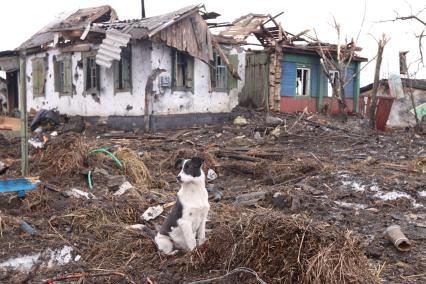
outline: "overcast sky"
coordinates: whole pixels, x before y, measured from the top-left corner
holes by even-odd
[[[366,19],[358,43],[363,49],[360,55],[369,58],[373,58],[377,51],[377,45],[374,38],[379,38],[383,32],[391,39],[386,47],[381,74],[383,78],[393,72],[398,72],[398,51],[403,50],[410,50],[407,56],[409,62],[413,62],[419,58],[418,41],[414,36],[422,31],[423,26],[415,21],[380,23],[375,22],[382,20],[393,19],[396,12],[402,15],[406,15],[426,8],[425,0],[377,0],[373,1],[353,0],[332,0],[312,1],[302,0],[295,1],[261,0],[256,1],[252,0],[237,1],[227,0],[203,0],[208,11],[215,11],[222,15],[217,21],[230,21],[242,15],[250,13],[269,13],[274,15],[284,10],[284,14],[278,18],[285,29],[293,33],[297,33],[303,30],[315,28],[321,40],[329,42],[336,42],[336,34],[331,24],[333,21],[332,14],[341,25],[343,32],[348,38],[356,38],[362,21],[365,5],[366,7]],[[71,1],[49,0],[32,1],[28,0],[14,0],[12,1],[3,1],[0,10],[0,50],[6,50],[13,49],[55,18],[55,16],[64,11],[71,11],[75,9],[108,4],[116,10],[120,19],[129,19],[140,18],[141,12],[140,0],[75,0]],[[202,2],[191,0],[145,0],[147,17],[172,11],[188,5],[196,4]],[[372,82],[373,78],[374,62],[362,72],[361,86]],[[418,78],[426,78],[426,68],[423,67],[417,75]],[[426,10],[420,16],[426,20]],[[413,64],[410,71],[418,70]]]

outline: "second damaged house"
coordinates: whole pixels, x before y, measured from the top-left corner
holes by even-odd
[[[244,72],[245,57],[241,50],[230,46],[222,47],[215,43],[206,23],[202,16],[201,5],[194,5],[167,14],[136,20],[118,21],[116,13],[110,6],[81,9],[48,25],[14,51],[17,57],[18,52],[26,52],[26,68],[28,109],[56,109],[62,114],[84,116],[93,121],[103,121],[113,128],[136,129],[149,128],[154,129],[171,128],[196,124],[220,122],[227,119],[227,115],[238,103],[238,94],[244,84],[239,75]]]
[[[264,50],[253,50],[247,52],[245,87],[240,97],[240,103],[244,105],[250,105],[288,113],[300,112],[307,108],[309,112],[329,111],[333,113],[339,112],[337,97],[332,96],[332,83],[337,84],[339,73],[333,66],[323,66],[322,62],[326,61],[331,62],[336,61],[337,45],[321,42],[308,35],[309,29],[295,35],[285,30],[275,19],[280,15],[274,16],[263,14],[249,14],[236,19],[231,25],[220,32],[220,36],[232,38],[241,44],[250,45],[249,39],[254,36],[257,42],[255,45],[261,45]],[[348,46],[342,46],[341,50],[350,51],[351,55],[345,58],[344,79],[345,103],[349,112],[358,112],[360,73],[360,63],[367,60],[355,54],[362,49],[348,43]],[[325,61],[323,57],[328,57]]]

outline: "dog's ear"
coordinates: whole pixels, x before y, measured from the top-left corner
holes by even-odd
[[[175,163],[175,168],[180,170],[180,168],[181,170],[184,163],[185,160],[183,159],[177,159]]]
[[[204,161],[202,158],[198,157],[193,157],[191,160],[191,161],[195,167],[201,167],[201,166]]]

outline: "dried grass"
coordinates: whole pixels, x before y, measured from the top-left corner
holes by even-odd
[[[312,223],[307,218],[299,216],[287,216],[276,212],[267,211],[243,216],[237,222],[229,224],[223,223],[215,229],[209,239],[208,243],[192,255],[192,261],[188,266],[188,270],[193,269],[201,270],[205,267],[211,270],[215,269],[228,271],[237,267],[247,267],[257,272],[262,279],[269,283],[376,283],[380,282],[368,260],[364,255],[357,238],[349,232],[343,233],[323,223]]]
[[[114,154],[123,162],[125,170],[126,175],[130,177],[135,185],[147,185],[151,184],[152,180],[151,176],[148,169],[143,161],[136,152],[131,149],[127,148],[119,148]]]
[[[65,134],[59,138],[52,139],[48,142],[45,150],[38,152],[32,160],[31,163],[32,172],[36,173],[45,179],[55,176],[67,177],[76,174],[84,166],[84,162],[89,149],[89,147],[82,136],[77,134],[69,133],[70,134]]]

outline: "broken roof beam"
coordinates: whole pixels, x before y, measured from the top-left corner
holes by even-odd
[[[281,35],[279,39],[277,40],[281,41],[283,38],[281,36],[284,36],[284,39],[286,39],[284,30],[283,29],[281,25],[277,22],[276,22],[275,18],[279,16],[285,12],[282,12],[273,17],[269,14],[268,15],[270,19],[276,26],[279,30],[280,34]],[[268,21],[269,23],[269,20],[263,23],[264,26]]]
[[[232,76],[237,79],[240,80],[241,80],[241,78],[238,73],[238,69],[230,63],[227,57],[224,53],[219,44],[217,41],[213,40],[212,43],[214,47],[218,53],[220,57],[224,62]]]
[[[287,40],[290,42],[292,42],[300,39],[303,40],[305,39],[301,39],[301,35],[302,36],[309,32],[310,30],[311,29],[306,29],[308,30],[305,30],[297,34],[292,36],[292,37]]]

